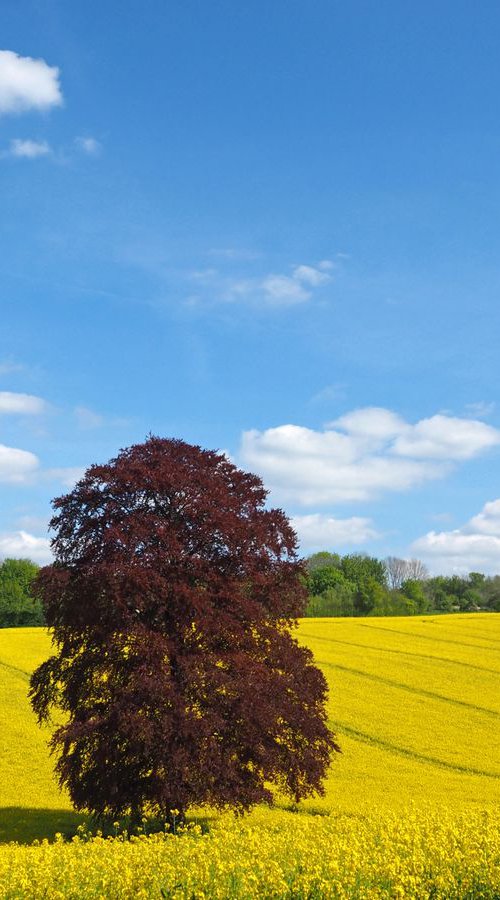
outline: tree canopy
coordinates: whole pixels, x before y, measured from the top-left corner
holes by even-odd
[[[344,556],[324,551],[311,555],[306,562],[308,574],[307,581],[309,596],[306,611],[307,616],[358,616],[417,615],[436,612],[473,612],[477,610],[500,611],[500,575],[490,576],[471,571],[466,577],[457,575],[429,577],[426,566],[418,559],[405,559],[389,557],[382,561],[363,554],[352,554]]]
[[[32,583],[38,572],[39,566],[27,559],[17,559],[7,558],[0,565],[0,627],[31,626],[37,626],[43,624],[43,610],[40,602],[34,598],[32,591]]]
[[[265,508],[266,493],[258,476],[238,470],[224,455],[179,441],[150,437],[146,442],[124,450],[106,465],[93,465],[70,493],[53,501],[54,564],[41,570],[36,583],[54,639],[55,652],[31,677],[31,700],[40,720],[47,720],[54,705],[64,710],[67,719],[52,736],[60,782],[67,787],[74,804],[102,816],[147,811],[165,816],[173,809],[183,811],[192,804],[230,805],[243,810],[260,801],[271,801],[276,786],[296,800],[321,790],[332,752],[339,749],[325,719],[326,682],[307,649],[299,646],[290,631],[296,617],[303,613],[306,597],[304,569],[297,555],[296,536],[282,510]]]

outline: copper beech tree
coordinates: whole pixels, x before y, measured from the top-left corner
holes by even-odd
[[[299,646],[290,631],[305,602],[304,571],[297,555],[296,536],[282,510],[264,508],[266,493],[258,476],[238,470],[224,455],[176,440],[153,438],[124,450],[106,465],[92,465],[72,492],[53,501],[54,563],[40,570],[36,585],[54,641],[54,654],[35,671],[31,680],[31,701],[40,721],[50,720],[52,708],[65,713],[51,740],[59,780],[68,790],[74,805],[102,817],[129,814],[135,819],[145,813],[167,817],[173,808],[183,813],[191,804],[229,805],[243,811],[259,801],[272,801],[273,786],[296,800],[322,790],[322,783],[332,752],[339,749],[326,723],[326,683],[309,650]]]

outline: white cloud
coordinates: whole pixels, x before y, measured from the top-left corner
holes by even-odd
[[[99,155],[102,149],[101,143],[95,138],[88,136],[80,136],[75,139],[75,144],[82,152],[90,156],[95,156]]]
[[[480,571],[490,574],[500,574],[500,498],[485,504],[482,511],[460,528],[448,531],[437,532],[432,531],[418,539],[412,545],[412,551],[426,561],[433,572],[441,574],[452,573],[465,574],[471,571]]]
[[[63,100],[59,80],[59,69],[48,65],[43,59],[34,59],[30,57],[23,57],[10,50],[0,50],[0,114],[25,112],[32,109],[40,111],[47,110],[52,107],[62,105]]]
[[[28,558],[35,562],[43,564],[48,563],[52,561],[52,554],[50,548],[50,542],[48,538],[37,537],[23,530],[15,532],[0,534],[0,559],[11,558]]]
[[[303,283],[298,279],[283,275],[269,275],[262,281],[260,286],[267,301],[275,305],[292,305],[309,300],[311,296],[311,292],[305,288]]]
[[[317,513],[308,515],[298,515],[291,518],[292,525],[298,535],[302,550],[310,552],[320,549],[336,548],[341,546],[362,544],[379,536],[374,528],[370,519],[361,517],[352,517],[344,519],[339,519]]]
[[[471,458],[499,443],[500,432],[480,422],[437,416],[410,425],[389,409],[369,408],[354,411],[329,424],[323,432],[289,424],[261,431],[253,430],[242,433],[241,456],[243,463],[261,474],[268,485],[286,501],[308,506],[370,499],[385,491],[404,491],[430,480],[445,476],[457,461]]]
[[[197,285],[197,290],[204,289],[204,296],[197,294],[188,298],[188,304],[194,306],[203,301],[205,295],[211,302],[218,301],[228,303],[245,302],[268,307],[283,308],[299,305],[308,302],[312,297],[314,292],[332,280],[329,270],[334,265],[327,259],[315,266],[301,264],[293,267],[290,274],[270,273],[262,277],[227,277],[212,267],[191,272],[190,277]]]
[[[37,473],[39,466],[38,458],[31,452],[15,448],[11,448],[4,445],[0,444],[0,482],[11,483],[22,483],[32,480],[32,477]]]
[[[258,286],[263,294],[267,303],[278,306],[285,306],[294,305],[308,301],[312,295],[312,290],[326,283],[331,280],[331,275],[324,271],[326,261],[322,261],[322,269],[306,265],[295,266],[291,275],[271,274],[264,278]]]
[[[469,459],[481,452],[500,443],[500,434],[498,430],[479,421],[471,419],[462,419],[441,415],[436,415],[431,418],[422,420],[404,431],[397,439],[394,445],[393,452],[399,455],[423,458],[463,460]]]
[[[306,265],[298,265],[293,271],[293,280],[310,285],[313,287],[326,283],[330,280],[331,276],[324,271],[325,263],[323,263],[320,267],[316,268]]]
[[[398,456],[425,459],[463,460],[471,458],[480,452],[500,443],[500,432],[482,422],[472,419],[459,418],[441,414],[421,420],[413,425],[407,423],[399,416],[386,408],[370,407],[354,411],[329,424],[339,426],[351,435],[368,440],[394,439],[390,451]]]
[[[0,391],[0,414],[14,414],[35,415],[43,413],[48,407],[43,399],[29,394]]]
[[[377,407],[368,407],[355,410],[328,424],[329,427],[338,426],[344,431],[358,439],[373,441],[377,444],[380,440],[394,438],[410,427],[405,422],[400,416],[388,409]]]
[[[477,533],[497,536],[500,537],[500,499],[486,503],[481,512],[472,518],[467,526],[471,533]]]
[[[9,155],[19,158],[33,159],[48,155],[52,152],[50,147],[47,141],[37,141],[29,139],[11,139],[10,146]]]

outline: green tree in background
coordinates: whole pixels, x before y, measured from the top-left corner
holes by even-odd
[[[307,561],[307,587],[309,595],[306,616],[380,616],[421,615],[427,613],[442,613],[488,611],[500,613],[500,575],[489,576],[478,572],[472,572],[467,575],[429,576],[426,567],[420,560],[389,557],[383,560],[361,554],[351,554],[344,556],[326,551],[314,553]]]
[[[386,568],[383,561],[376,558],[361,554],[350,554],[341,558],[341,569],[346,578],[358,586],[363,583],[368,579],[374,579],[382,588],[387,588],[387,579]]]
[[[28,559],[6,559],[0,566],[0,627],[37,626],[44,624],[44,618],[41,603],[33,597],[31,590],[32,581],[39,571],[39,567]]]
[[[414,579],[408,579],[401,585],[401,592],[404,598],[408,600],[413,604],[414,612],[418,614],[428,612],[430,608],[430,603],[422,582]]]
[[[328,565],[323,567],[315,569],[311,572],[308,581],[309,592],[313,595],[321,594],[330,589],[346,585],[348,581],[345,576],[339,568]]]
[[[356,586],[355,592],[354,603],[355,614],[361,616],[373,615],[380,616],[391,614],[390,601],[390,595],[386,588],[374,576],[366,576],[360,578]]]
[[[320,569],[326,567],[341,568],[341,559],[340,555],[326,551],[320,551],[309,556],[307,560],[307,568],[310,573],[314,572],[316,569]]]

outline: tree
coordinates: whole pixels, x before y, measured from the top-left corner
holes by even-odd
[[[386,588],[373,576],[367,576],[359,579],[355,589],[354,602],[355,615],[363,616],[374,615],[388,615],[390,611],[390,596]]]
[[[429,577],[429,572],[425,564],[421,560],[414,558],[409,559],[411,560],[407,560],[407,571],[405,580],[420,581],[424,581]]]
[[[389,587],[394,590],[400,589],[407,576],[407,560],[391,556],[389,556],[384,561],[386,571],[386,575]]]
[[[355,588],[353,584],[345,579],[341,572],[339,572],[339,580],[334,584],[325,588],[321,593],[313,594],[309,597],[305,615],[318,617],[327,616],[354,616],[354,600]]]
[[[316,569],[325,567],[332,568],[340,568],[341,564],[341,558],[338,554],[325,551],[320,551],[309,556],[306,562],[307,568],[310,573],[313,573]]]
[[[31,701],[40,721],[47,719],[53,706],[63,709],[67,718],[51,737],[60,784],[66,786],[76,807],[103,816],[155,814],[167,817],[172,808],[183,812],[192,804],[230,805],[244,811],[257,801],[271,801],[273,784],[297,800],[323,790],[322,783],[332,752],[340,750],[325,720],[326,682],[307,649],[299,646],[289,631],[305,605],[305,570],[297,557],[296,536],[282,510],[264,508],[266,493],[258,477],[238,470],[225,456],[180,441],[154,437],[123,451],[106,465],[93,465],[70,493],[53,501],[54,564],[41,570],[35,587],[42,598],[56,651],[31,677]]]
[[[386,569],[384,563],[376,558],[361,554],[350,554],[341,558],[341,569],[346,578],[358,586],[367,579],[374,579],[380,585],[385,588],[387,584],[386,575]]]
[[[33,580],[37,574],[39,567],[28,559],[5,559],[0,566],[0,627],[35,626],[43,624],[43,611],[40,602],[34,599],[31,588]]]
[[[418,581],[425,580],[428,576],[428,570],[423,562],[414,558],[408,560],[391,556],[389,556],[384,561],[387,579],[390,589],[400,589],[405,581]]]
[[[414,606],[415,613],[426,613],[429,609],[429,600],[423,588],[420,580],[414,579],[408,579],[403,582],[401,589],[403,597],[411,601]]]
[[[314,595],[318,595],[323,593],[330,588],[335,588],[339,585],[344,586],[348,584],[347,580],[340,569],[332,566],[323,566],[325,567],[315,568],[309,576],[308,581],[308,588],[310,593]]]
[[[472,588],[479,591],[484,588],[486,581],[486,576],[482,573],[474,572],[470,572],[468,578],[469,581]]]

